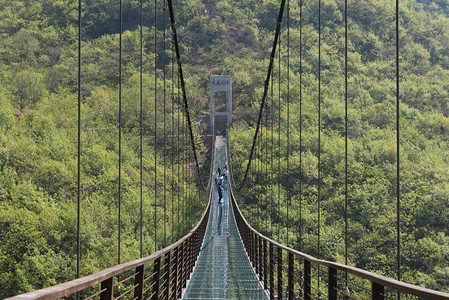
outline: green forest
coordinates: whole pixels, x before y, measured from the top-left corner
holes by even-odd
[[[140,0],[123,0],[122,52],[120,56],[119,0],[83,0],[81,36],[81,275],[86,275],[117,264],[119,173],[121,178],[121,262],[131,261],[172,243],[191,229],[204,211],[207,199],[198,183],[184,114],[167,10],[163,0],[142,1],[142,29],[140,25]],[[0,299],[76,278],[78,126],[78,0],[5,0],[0,5]],[[238,201],[251,224],[262,233],[303,252],[318,256],[317,241],[318,222],[317,187],[321,188],[320,206],[321,258],[345,263],[345,177],[344,0],[321,0],[321,87],[318,87],[318,0],[289,1],[289,13],[285,14],[256,154],[249,179],[238,193]],[[405,0],[400,2],[400,106],[401,226],[402,272],[404,281],[449,293],[449,51],[449,0]],[[396,258],[396,126],[395,3],[391,0],[349,1],[348,18],[348,264],[395,278]],[[233,124],[229,134],[232,163],[236,185],[241,182],[247,164],[260,106],[279,9],[280,0],[178,0],[173,3],[192,123],[209,113],[209,75],[232,75],[233,95]],[[203,182],[207,180],[209,152],[199,136],[203,129],[193,125],[196,148],[201,155]],[[321,144],[318,148],[318,89],[321,93]],[[318,182],[318,149],[320,153],[321,181]],[[142,79],[142,125],[139,85]],[[140,198],[143,202],[143,220],[140,224]],[[143,225],[143,253],[139,252]],[[122,78],[118,77],[121,56]],[[143,56],[141,61],[141,28]],[[141,193],[141,163],[143,184]]]

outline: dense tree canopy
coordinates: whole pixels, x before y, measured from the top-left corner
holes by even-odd
[[[74,279],[76,273],[76,238],[78,87],[78,0],[7,0],[0,3],[0,196],[0,298]],[[402,267],[404,281],[449,292],[449,159],[447,154],[449,126],[449,1],[400,0],[401,237],[403,253]],[[290,1],[289,67],[287,63],[287,29],[284,17],[279,49],[281,61],[276,60],[261,135],[262,142],[255,160],[251,179],[238,198],[246,215],[260,231],[284,243],[299,249],[317,256],[318,113],[318,0],[303,1],[303,27],[300,35],[300,1]],[[390,276],[395,277],[395,191],[396,169],[395,26],[394,1],[349,1],[348,91],[349,264]],[[229,135],[236,182],[241,180],[248,158],[266,75],[280,1],[228,0],[175,0],[175,12],[190,109],[194,120],[208,112],[209,74],[231,74],[233,82],[233,126]],[[109,0],[82,0],[82,125],[81,188],[82,192],[81,273],[85,275],[117,263],[118,160],[119,2]],[[173,241],[186,232],[202,212],[206,200],[197,196],[188,144],[171,44],[168,15],[160,9],[155,23],[154,8],[164,6],[163,1],[143,1],[143,110],[144,146],[143,150],[144,256]],[[322,0],[321,73],[321,258],[344,262],[345,131],[344,80],[344,0]],[[140,201],[140,0],[123,0],[122,140],[122,262],[139,258]],[[288,175],[286,158],[287,132],[287,100],[290,112],[290,142]],[[194,130],[197,146],[203,150],[198,130]],[[290,200],[289,217],[287,221],[287,194]],[[290,72],[290,89],[286,85],[288,68]],[[164,183],[179,187],[164,190]],[[164,77],[167,103],[164,109]],[[262,221],[255,217],[260,208]]]

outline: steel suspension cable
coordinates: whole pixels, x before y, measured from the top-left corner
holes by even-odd
[[[270,179],[271,188],[270,186],[271,194],[271,219],[270,217],[271,223],[271,238],[274,238],[273,234],[273,222],[274,200],[274,193],[273,189],[274,183],[274,133],[274,70],[271,70],[272,74],[271,79],[271,129],[271,168],[270,173],[271,181]]]
[[[80,237],[81,211],[81,103],[82,105],[81,98],[81,34],[82,16],[81,12],[82,6],[82,1],[80,0],[78,2],[78,138],[77,169],[77,274],[77,278],[80,278],[80,271],[81,241]],[[78,291],[77,296],[78,300],[80,296]]]
[[[265,185],[264,183],[265,191],[265,210],[268,211],[267,209],[269,205],[268,204],[268,185],[270,182],[267,176],[269,174],[268,171],[268,120],[268,105],[265,111],[265,144],[264,142],[265,148],[265,177],[264,175],[265,181]],[[266,232],[268,229],[268,219],[269,218],[265,217],[265,224],[264,228]]]
[[[157,0],[154,0],[154,243],[155,247],[154,251],[157,251],[157,192],[157,114],[158,116],[157,109]]]
[[[164,208],[163,231],[164,238],[163,239],[163,247],[167,246],[166,241],[166,220],[167,216],[166,193],[167,189],[166,188],[166,158],[167,154],[166,149],[166,141],[167,137],[166,128],[166,27],[166,11],[165,2],[164,0],[163,9],[163,165],[164,163],[163,172],[163,191],[164,191],[163,195],[164,199],[163,204]]]
[[[260,107],[256,129],[254,137],[247,166],[244,177],[241,184],[238,188],[240,190],[244,184],[248,175],[248,174],[252,160],[253,155],[256,141],[261,121],[262,117],[262,113],[265,105],[266,98],[268,91],[268,87],[276,51],[276,49],[280,32],[283,13],[285,5],[285,0],[282,0],[277,21],[276,32],[270,57],[270,61],[264,87],[264,91]]]
[[[320,218],[321,202],[321,0],[318,0],[318,33],[319,31],[318,38],[318,154],[317,152],[318,158],[318,194],[317,198],[318,204],[318,259],[321,259],[320,231],[321,222]],[[320,266],[318,266],[318,288],[320,288]]]
[[[399,59],[400,59],[399,54],[399,0],[396,0],[396,50],[396,112],[397,148],[397,155],[396,159],[397,167],[397,180],[396,184],[397,200],[397,277],[400,282],[401,278],[401,267],[400,269],[401,262],[400,241],[401,243],[400,234],[400,97],[399,90],[400,86]],[[400,293],[398,290],[398,300],[400,297]]]
[[[345,264],[348,265],[348,0],[345,0],[345,14],[344,18],[345,34]],[[345,275],[346,287],[348,280],[348,275],[345,271]]]
[[[121,262],[121,202],[122,198],[121,177],[121,167],[122,163],[121,159],[122,151],[122,0],[120,0],[120,22],[119,45],[119,168],[118,173],[119,171],[119,177],[118,179],[119,183],[118,220],[119,225],[118,232],[118,264],[122,263]]]
[[[189,228],[191,227],[192,223],[192,186],[191,177],[192,173],[191,166],[191,153],[192,151],[189,146],[188,151],[188,175],[187,179],[188,185],[188,195],[189,215],[188,213],[189,219]],[[187,146],[189,142],[188,140],[187,140],[186,141]],[[186,138],[187,136],[187,131],[186,133]],[[186,125],[186,129],[188,129],[187,127]]]
[[[278,172],[277,181],[278,201],[278,215],[280,218],[281,214],[281,193],[280,189],[281,185],[280,183],[281,171],[281,32],[279,35],[279,47],[278,56],[279,54],[278,75],[279,80],[278,85],[278,154]],[[280,236],[281,218],[279,219],[277,230],[278,239],[280,242]]]
[[[177,216],[178,216],[177,220],[178,238],[181,236],[180,225],[180,195],[181,189],[180,182],[180,164],[182,156],[180,153],[180,107],[179,102],[178,104],[180,94],[179,87],[179,73],[177,73],[177,94],[176,98],[177,116],[177,144],[176,148],[177,150],[176,152],[178,157],[177,158]]]
[[[195,142],[194,139],[190,115],[185,86],[180,55],[177,35],[176,28],[176,24],[175,20],[173,7],[172,0],[167,0],[169,9],[170,17],[171,21],[172,35],[175,45],[176,56],[177,58],[178,70],[180,78],[185,110],[187,124],[188,126],[191,143],[192,150],[195,161],[196,166],[196,170],[199,178],[199,181],[203,188],[206,188],[202,180],[200,170],[198,158],[196,152]]]
[[[140,0],[140,257],[143,258],[143,0]]]
[[[288,0],[287,3],[287,149],[286,153],[287,158],[286,173],[287,179],[286,183],[287,203],[286,202],[287,208],[286,212],[287,224],[286,222],[287,228],[287,242],[286,244],[289,248],[289,217],[290,195],[290,184],[289,163],[289,159],[290,137],[290,0]]]
[[[256,166],[256,182],[260,182],[261,176],[260,178],[261,160],[260,152],[261,150],[261,145],[262,131],[261,129],[261,134],[258,139],[257,148],[257,154],[258,158]],[[261,217],[262,209],[260,203],[257,205],[258,209],[258,224],[259,230],[260,232],[261,224]]]
[[[172,118],[171,125],[171,136],[172,134],[171,142],[172,140],[171,147],[171,202],[172,214],[171,222],[172,224],[171,229],[172,243],[177,239],[174,239],[174,229],[175,211],[174,213],[175,206],[174,202],[175,178],[174,174],[175,162],[175,154],[174,150],[175,146],[175,139],[174,141],[175,133],[174,125],[175,123],[175,91],[174,68],[174,49],[173,42],[172,40],[171,65],[171,71],[172,89],[171,87],[172,92],[171,99],[172,97],[171,114]]]
[[[299,250],[302,251],[302,185],[303,181],[302,170],[302,70],[302,29],[303,13],[302,15],[303,6],[302,0],[300,0],[300,37],[299,41],[300,45],[299,44],[300,64],[300,78],[299,83],[300,87],[299,96],[300,97],[299,102],[299,125],[300,135],[299,140],[300,143],[299,148],[300,148],[299,155],[299,169],[300,167],[299,174],[300,178],[299,185]]]
[[[274,193],[273,189],[274,183],[274,171],[273,173],[274,167],[274,70],[271,70],[271,115],[271,156],[270,163],[271,161],[270,172],[270,179],[271,201],[271,205],[270,203],[271,210],[270,214],[271,226],[270,230],[271,234],[271,238],[273,238],[273,223],[274,201]]]

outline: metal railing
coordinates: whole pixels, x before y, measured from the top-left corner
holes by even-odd
[[[200,251],[208,221],[211,202],[212,191],[210,192],[208,205],[199,222],[188,234],[173,244],[144,258],[118,265],[84,277],[44,289],[38,290],[15,296],[9,299],[54,299],[71,296],[76,297],[76,293],[80,292],[81,298],[86,300],[94,298],[104,300],[133,299],[137,300],[144,299],[180,299],[192,272]],[[118,276],[123,279],[119,281]]]
[[[270,299],[327,299],[331,300],[344,299],[427,299],[431,300],[442,299],[449,299],[449,294],[424,288],[409,284],[357,268],[337,263],[318,259],[278,243],[264,236],[251,227],[242,214],[236,202],[234,194],[231,187],[231,198],[238,229],[248,256],[259,279]]]

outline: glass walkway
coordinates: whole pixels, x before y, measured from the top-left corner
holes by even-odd
[[[254,272],[250,263],[239,235],[233,212],[229,194],[229,183],[224,183],[224,191],[222,203],[218,203],[218,194],[215,186],[214,186],[211,212],[202,249],[192,276],[185,293],[183,299],[268,299]],[[215,157],[215,168],[223,168],[226,155],[226,149],[224,139],[218,136],[217,138]]]

